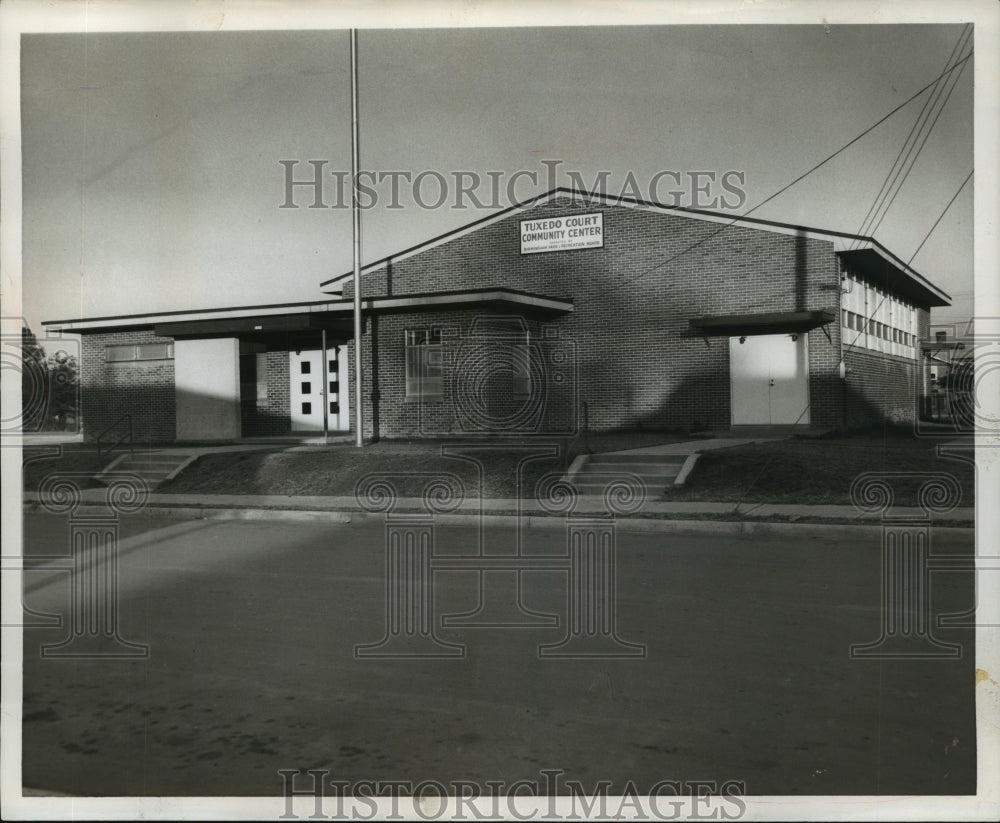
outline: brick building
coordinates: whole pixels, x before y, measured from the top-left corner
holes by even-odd
[[[836,428],[912,420],[926,379],[919,344],[928,334],[930,308],[949,305],[947,295],[869,237],[558,190],[364,267],[361,282],[364,317],[362,342],[364,424],[366,437],[570,434],[588,429],[724,429],[746,425],[793,425]],[[352,430],[353,276],[349,273],[319,285],[327,299],[314,302],[46,322],[82,337],[82,414],[86,438],[93,439],[128,414],[141,441],[226,440],[261,435]]]

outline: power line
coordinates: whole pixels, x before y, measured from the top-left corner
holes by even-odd
[[[945,214],[972,177],[975,170],[972,170],[955,193],[935,222],[925,236],[907,263],[907,267],[917,255],[922,248],[926,241],[930,236],[943,218]]]
[[[974,55],[974,49],[964,58],[946,70],[906,100],[827,157],[765,199],[710,234],[646,270],[630,277],[622,279],[614,286],[604,292],[600,292],[594,296],[599,297],[612,293],[622,286],[643,278],[710,240],[780,195],[853,145],[937,83],[940,79],[966,63]]]
[[[974,168],[961,184],[919,244],[917,248],[906,262],[906,268],[910,265],[941,221],[954,202],[973,176]],[[854,347],[861,335],[860,329],[853,339],[847,346],[844,352],[846,354],[850,349]],[[874,315],[885,301],[888,296],[883,296],[870,314]],[[871,317],[866,317],[864,325],[866,329],[871,321]]]
[[[942,103],[929,127],[921,139],[919,146],[911,146],[905,161],[909,164],[899,181],[891,197],[882,210],[881,215],[876,223],[868,229],[865,233],[873,236],[881,224],[899,193],[902,187],[912,170],[917,159],[952,95],[967,64],[964,64],[958,73],[951,76],[942,87],[950,85]],[[902,171],[902,166],[896,176]],[[935,89],[935,94],[940,90]],[[909,158],[912,152],[912,160]]]
[[[875,199],[870,207],[856,233],[860,235],[870,234],[874,229],[869,230],[870,224],[881,209],[898,176],[909,160],[913,150],[911,140],[915,142],[927,121],[940,95],[941,90],[953,77],[949,77],[945,84],[940,81],[944,78],[939,78],[931,95],[927,98],[886,176]],[[972,31],[971,24],[967,24],[963,30],[945,64],[946,69],[955,58],[963,52]],[[891,200],[885,211],[893,204]],[[917,149],[918,156],[921,149]],[[853,248],[858,241],[854,241]],[[895,191],[898,195],[898,187]],[[915,155],[913,161],[917,160]],[[936,125],[937,117],[934,122]]]

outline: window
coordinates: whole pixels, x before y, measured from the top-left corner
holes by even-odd
[[[845,335],[845,341],[852,347],[912,358],[917,357],[915,332],[917,325],[917,308],[903,298],[875,285],[867,283],[852,272],[847,270],[841,297],[841,308],[846,310],[846,318],[843,325],[858,334]]]
[[[137,346],[137,360],[145,360],[168,359],[171,355],[170,351],[172,344],[157,343],[155,344],[141,344]]]
[[[122,362],[135,360],[135,346],[130,345],[126,346],[118,345],[113,346],[107,346],[105,350],[105,358],[106,362]]]
[[[405,396],[407,400],[439,401],[443,398],[442,350],[440,329],[413,329],[405,331]]]
[[[128,344],[118,345],[109,345],[105,347],[105,362],[130,362],[173,359],[174,353],[173,342],[167,343]]]

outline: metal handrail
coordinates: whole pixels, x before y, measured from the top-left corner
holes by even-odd
[[[105,452],[110,453],[127,441],[129,453],[134,455],[133,434],[133,425],[131,413],[126,413],[100,433],[96,438],[98,458],[101,458]],[[127,422],[127,430],[114,441],[104,448],[104,437],[123,422]]]

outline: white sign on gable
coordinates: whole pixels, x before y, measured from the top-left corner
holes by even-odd
[[[520,221],[521,253],[527,254],[586,248],[603,248],[603,213],[598,212],[593,214],[575,215]]]

